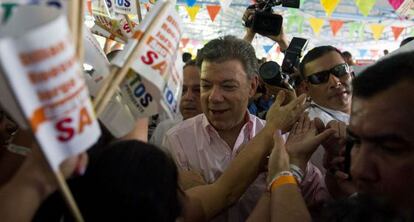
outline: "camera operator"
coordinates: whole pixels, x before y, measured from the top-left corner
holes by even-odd
[[[283,24],[280,29],[280,33],[277,35],[264,35],[267,37],[278,43],[279,46],[281,51],[284,52],[288,48],[289,42],[283,30]],[[251,22],[253,18],[257,8],[253,8],[249,7],[250,8],[247,8],[244,14],[242,19],[245,24],[250,21]],[[256,33],[253,31],[252,27],[247,27],[246,25],[246,33],[243,39],[251,43],[253,40]],[[258,7],[258,4],[256,4],[255,7]]]

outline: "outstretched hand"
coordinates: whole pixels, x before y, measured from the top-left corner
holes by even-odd
[[[294,99],[287,104],[283,106],[285,100],[287,96],[284,91],[279,91],[275,101],[268,111],[266,118],[266,126],[270,128],[273,132],[278,129],[283,130],[281,131],[286,132],[290,130],[294,123],[298,120],[300,116],[308,106],[306,103],[305,105],[306,95],[304,94]]]
[[[289,155],[291,163],[297,165],[303,170],[305,169],[307,163],[312,155],[320,144],[327,140],[329,137],[335,133],[335,131],[331,129],[324,130],[323,124],[321,120],[317,118],[311,121],[309,118],[307,113],[304,113],[300,118],[298,122],[296,122],[291,131],[287,140],[286,145]]]

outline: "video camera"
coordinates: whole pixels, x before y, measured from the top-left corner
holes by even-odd
[[[302,38],[294,37],[286,50],[285,55],[283,62],[281,67],[278,63],[272,61],[266,62],[261,65],[259,69],[259,74],[263,81],[269,85],[288,89],[293,90],[299,80],[300,76],[295,76],[291,74],[295,73],[294,68],[298,68],[301,57],[308,44],[308,40]]]
[[[247,9],[256,9],[254,14],[253,19],[245,21],[245,26],[252,28],[253,31],[262,35],[277,35],[280,33],[283,21],[283,17],[277,14],[273,14],[272,7],[278,5],[282,5],[283,7],[300,8],[300,0],[261,0],[256,3],[258,4],[250,5]]]

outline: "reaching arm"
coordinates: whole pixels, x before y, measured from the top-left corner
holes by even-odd
[[[302,112],[306,108],[304,104],[305,96],[302,96],[292,101],[285,106],[281,106],[285,98],[285,94],[281,91],[273,105],[269,110],[266,126],[251,140],[231,163],[228,167],[215,183],[203,186],[195,187],[186,191],[187,195],[191,200],[198,201],[200,208],[191,210],[199,212],[197,220],[193,218],[189,219],[183,218],[187,221],[200,221],[201,219],[208,220],[235,202],[244,193],[248,186],[252,183],[259,173],[266,158],[271,151],[273,146],[273,134],[277,129],[288,128],[287,124],[291,124],[297,120]],[[187,215],[184,212],[184,217]]]

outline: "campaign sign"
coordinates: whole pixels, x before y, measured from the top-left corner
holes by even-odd
[[[177,65],[178,58],[179,44],[182,33],[182,26],[178,15],[174,7],[170,2],[158,1],[152,8],[145,18],[137,27],[137,31],[134,32],[133,37],[140,37],[144,33],[148,34],[146,38],[141,40],[139,43],[135,40],[128,41],[123,51],[114,59],[113,63],[120,67],[122,67],[131,51],[135,48],[136,44],[143,44],[131,67],[137,73],[142,77],[142,81],[146,89],[156,89],[151,94],[152,99],[151,102],[156,103],[158,107],[162,107],[169,116],[174,116],[178,110],[174,108],[180,99],[178,91],[181,91],[182,83],[182,64]],[[166,94],[166,87],[168,87],[172,93]],[[165,5],[166,9],[162,9]]]
[[[61,162],[68,157],[84,151],[97,141],[100,135],[100,131],[83,77],[80,65],[75,55],[75,50],[64,14],[60,11],[51,7],[35,6],[19,6],[14,14],[0,31],[0,64],[3,76],[12,92],[14,97],[1,99],[15,100],[23,113],[53,170],[58,170]],[[11,102],[0,101],[3,105]]]

